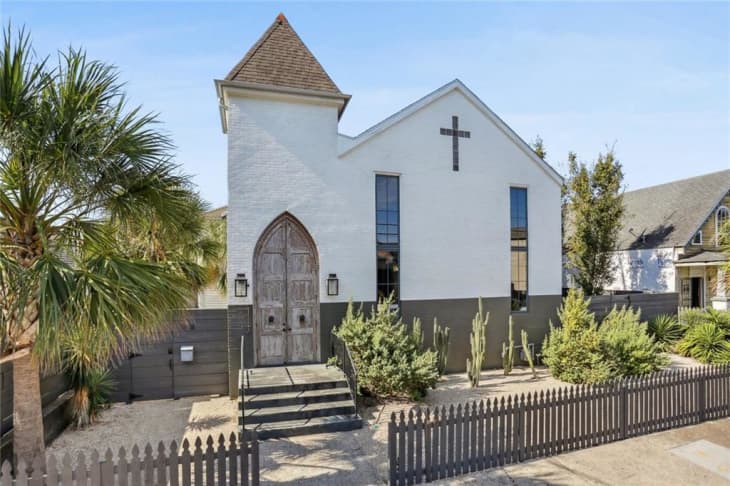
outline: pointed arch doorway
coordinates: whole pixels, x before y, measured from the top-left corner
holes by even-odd
[[[319,361],[319,287],[318,254],[314,242],[306,228],[291,214],[284,213],[273,221],[262,234],[256,246],[254,256],[254,315],[257,364],[262,366],[314,362]]]

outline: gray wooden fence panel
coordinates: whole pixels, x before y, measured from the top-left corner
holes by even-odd
[[[644,294],[640,293],[633,294],[592,296],[589,308],[590,311],[596,314],[597,319],[602,319],[615,306],[620,307],[625,305],[632,308],[641,310],[641,316],[642,320],[649,320],[661,314],[667,314],[676,315],[679,304],[679,298],[677,293]]]
[[[213,486],[240,484],[258,486],[260,481],[258,441],[254,433],[248,440],[238,441],[235,434],[231,434],[228,444],[222,434],[218,439],[216,448],[213,437],[207,437],[205,451],[199,438],[195,444],[195,451],[191,456],[188,442],[184,440],[182,452],[179,456],[176,442],[172,442],[168,448],[161,442],[155,453],[151,445],[147,444],[142,458],[138,446],[133,447],[129,462],[125,450],[121,447],[115,459],[111,450],[107,449],[102,456],[99,451],[94,450],[88,459],[83,453],[79,454],[74,466],[70,454],[65,454],[60,464],[50,455],[44,463],[39,458],[29,467],[21,460],[14,470],[10,461],[5,461],[0,468],[0,486],[86,486],[117,485],[121,486],[162,485],[177,486],[181,484],[191,485],[191,474],[194,475],[194,484]]]
[[[54,439],[64,430],[68,423],[68,420],[63,407],[71,395],[65,392],[70,388],[66,377],[62,374],[43,376],[40,384],[44,426],[45,442],[49,443]],[[11,459],[13,453],[12,448],[13,382],[12,362],[0,363],[0,462]]]
[[[208,394],[228,394],[228,354],[227,309],[189,309],[180,319],[178,328],[173,334],[158,342],[142,344],[136,357],[122,361],[111,373],[118,386],[112,396],[112,401],[126,401],[131,398],[140,399],[157,399]],[[180,347],[185,345],[194,345],[194,362],[180,362]]]
[[[635,377],[593,386],[579,385],[500,398],[454,406],[420,409],[392,414],[388,427],[388,447],[391,484],[410,484],[436,480],[538,457],[543,457],[690,424],[730,416],[730,364],[661,372],[647,377]]]

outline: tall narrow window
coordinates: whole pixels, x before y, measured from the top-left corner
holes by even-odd
[[[527,311],[528,282],[528,230],[527,207],[527,189],[512,187],[510,189],[511,235],[511,311]]]
[[[377,295],[378,299],[392,295],[396,304],[399,300],[399,262],[400,246],[399,203],[399,176],[376,175],[376,242],[377,264]]]

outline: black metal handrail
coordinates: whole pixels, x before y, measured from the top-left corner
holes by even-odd
[[[331,356],[337,358],[337,364],[345,375],[349,386],[355,409],[355,414],[358,414],[358,372],[353,360],[351,352],[346,342],[332,331],[331,336]]]
[[[239,410],[239,424],[241,431],[242,437],[245,436],[245,389],[250,385],[246,375],[247,370],[246,370],[244,358],[245,337],[242,334],[240,342],[240,359],[239,382]]]

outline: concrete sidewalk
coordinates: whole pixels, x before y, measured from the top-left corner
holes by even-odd
[[[730,475],[730,419],[715,421],[658,433],[538,460],[514,465],[434,483],[443,485],[447,484],[512,485],[655,485],[660,486],[683,485],[730,485],[730,480],[720,475],[717,467],[714,472],[681,456],[675,449],[704,439],[724,449],[717,449],[726,453],[722,458],[725,476]]]
[[[673,449],[703,440],[725,448],[730,448],[730,419],[718,421],[663,432],[552,457],[504,467],[433,483],[444,485],[473,484],[501,486],[522,485],[660,485],[665,486],[678,485],[730,485],[730,480],[674,453]],[[387,483],[387,445],[379,441],[372,441],[373,434],[364,429],[356,432],[325,434],[266,441],[261,444],[262,470],[262,484],[319,485],[366,485]],[[730,473],[730,450],[728,449],[727,466]]]

